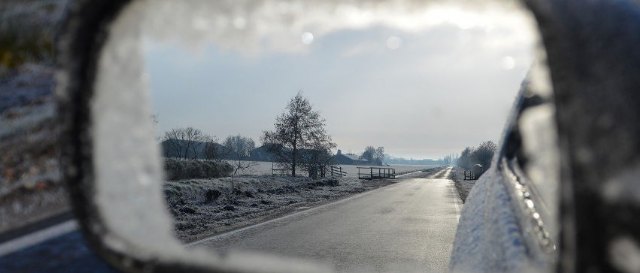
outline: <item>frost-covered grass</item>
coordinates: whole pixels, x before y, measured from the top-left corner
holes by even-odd
[[[333,199],[385,185],[394,182],[389,180],[371,181],[363,182],[355,178],[348,178],[315,180],[305,177],[298,177],[272,176],[242,176],[233,178],[197,179],[165,182],[165,192],[169,209],[175,217],[176,236],[188,242],[205,236],[219,233],[294,211],[301,206],[305,207],[315,205]]]
[[[464,171],[463,169],[458,167],[454,167],[450,177],[455,183],[456,188],[463,203],[466,203],[467,195],[468,197],[469,193],[476,183],[477,180],[464,180]]]
[[[252,166],[247,169],[239,170],[237,175],[271,175],[272,173],[272,162],[252,161],[250,161],[246,163],[250,163],[251,165]],[[230,160],[224,160],[227,162],[232,165],[234,165],[234,161]]]
[[[370,181],[360,180],[355,177],[329,178],[315,180],[305,177],[295,177],[263,175],[261,176],[245,176],[210,179],[191,179],[166,182],[164,188],[168,206],[175,219],[175,230],[177,237],[184,241],[189,242],[245,226],[257,223],[299,210],[308,208],[351,195],[394,183],[399,180],[376,180]],[[433,169],[419,175],[428,175],[440,169]]]

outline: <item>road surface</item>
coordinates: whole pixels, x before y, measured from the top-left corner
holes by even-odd
[[[196,242],[190,246],[212,248],[224,252],[231,250],[243,250],[273,253],[291,257],[300,257],[332,264],[338,272],[446,272],[459,217],[460,201],[452,181],[437,177],[446,177],[450,169],[446,169],[428,178],[411,178],[399,179],[398,183],[326,205]]]

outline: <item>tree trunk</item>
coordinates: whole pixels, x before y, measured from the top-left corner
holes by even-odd
[[[295,177],[296,175],[296,165],[297,151],[296,142],[294,141],[293,149],[292,154],[292,176]]]

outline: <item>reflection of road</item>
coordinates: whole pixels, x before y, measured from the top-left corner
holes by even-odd
[[[399,183],[359,195],[348,199],[307,211],[201,241],[194,245],[220,249],[224,251],[233,249],[270,252],[290,256],[309,258],[334,264],[338,271],[375,272],[446,272],[459,215],[459,199],[452,180],[434,178],[446,176],[450,169],[446,169],[430,178],[412,178],[402,179]]]

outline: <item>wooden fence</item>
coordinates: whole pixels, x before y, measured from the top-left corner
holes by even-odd
[[[347,175],[347,173],[346,172],[342,170],[342,167],[334,166],[329,166],[329,172],[332,178],[333,177],[343,177]]]
[[[361,179],[371,180],[376,179],[382,179],[387,178],[394,179],[396,175],[395,170],[394,168],[374,167],[358,167],[358,178]]]
[[[478,177],[474,172],[469,170],[470,171],[465,170],[464,173],[464,180],[477,180],[478,178]]]
[[[289,168],[276,168],[276,163],[275,165],[273,161],[272,164],[272,175],[275,176],[287,176],[291,175],[291,172]]]
[[[325,177],[327,173],[332,177],[345,177],[348,173],[345,171],[343,171],[342,167],[336,166],[328,166],[326,167],[321,167],[317,169],[312,169],[310,174],[318,176],[315,178],[321,177]],[[278,168],[276,164],[272,163],[272,168],[271,168],[273,176],[291,176],[291,169],[287,168]]]

